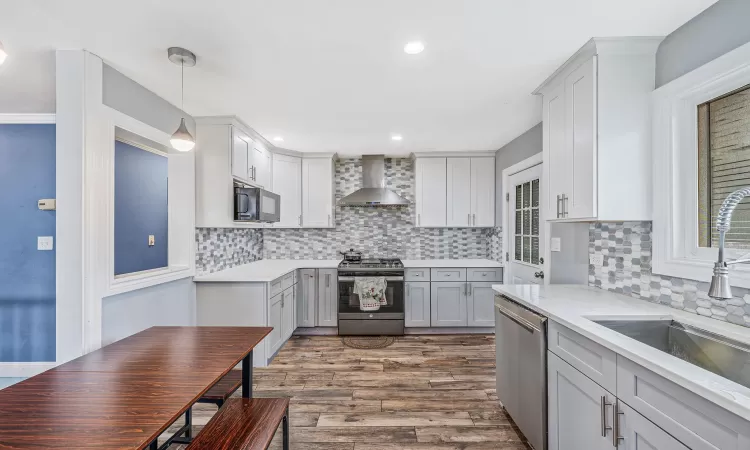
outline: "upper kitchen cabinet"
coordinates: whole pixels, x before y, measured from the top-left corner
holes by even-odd
[[[196,145],[195,153],[196,163],[195,169],[196,185],[196,227],[263,227],[265,224],[235,222],[233,215],[233,188],[235,182],[267,189],[271,188],[271,153],[268,149],[273,147],[249,127],[231,116],[197,118]]]
[[[302,160],[302,226],[308,228],[325,228],[334,227],[334,205],[335,199],[334,176],[334,155],[324,155],[306,155]]]
[[[302,227],[302,158],[295,156],[291,156],[284,154],[274,153],[273,158],[273,186],[272,191],[280,196],[281,201],[280,216],[280,221],[273,225],[279,227]]]
[[[421,227],[493,227],[495,223],[495,161],[493,152],[473,152],[469,153],[437,154],[415,154],[416,180],[415,204],[416,208],[416,226]]]
[[[543,170],[544,199],[547,219],[553,221],[595,221],[651,220],[651,139],[650,96],[655,84],[655,54],[661,38],[638,37],[634,38],[594,38],[585,45],[539,87],[534,93],[543,96]]]

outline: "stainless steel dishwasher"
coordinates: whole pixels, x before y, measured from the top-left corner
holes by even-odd
[[[547,450],[547,369],[546,365],[547,335],[547,319],[503,296],[497,295],[495,306],[496,332],[496,358],[497,394],[500,401],[534,449],[539,450]]]

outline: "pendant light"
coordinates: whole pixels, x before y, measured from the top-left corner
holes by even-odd
[[[168,49],[168,59],[172,62],[181,66],[181,109],[184,109],[184,66],[193,67],[196,63],[196,56],[188,50],[178,47],[172,47]],[[195,141],[193,137],[189,132],[186,126],[185,118],[182,117],[178,128],[171,138],[170,142],[173,148],[182,152],[187,152],[193,149],[195,145]]]
[[[2,65],[5,61],[7,57],[7,54],[1,41],[0,43],[0,65]]]

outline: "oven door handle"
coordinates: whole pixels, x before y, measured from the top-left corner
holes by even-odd
[[[343,277],[339,276],[337,281],[344,282],[354,282],[357,277]],[[384,277],[386,281],[404,281],[404,277],[390,276],[386,277]],[[363,277],[358,277],[361,278]]]

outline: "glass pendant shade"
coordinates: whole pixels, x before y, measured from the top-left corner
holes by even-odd
[[[171,136],[170,142],[173,148],[177,150],[182,152],[186,152],[190,151],[194,148],[195,144],[195,140],[189,132],[186,126],[185,120],[186,119],[182,118],[179,127],[175,133]]]

